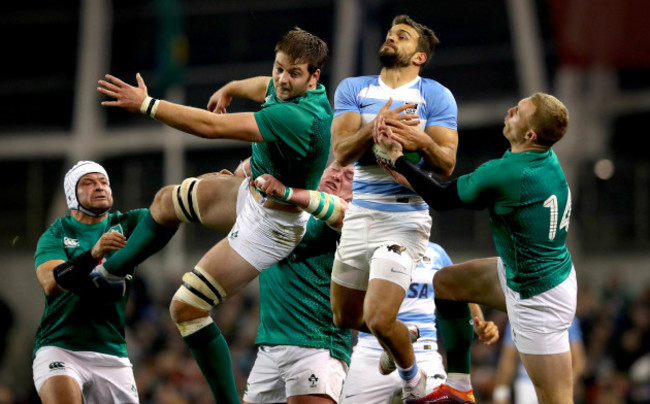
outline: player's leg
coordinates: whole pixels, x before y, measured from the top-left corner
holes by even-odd
[[[55,376],[46,380],[38,392],[41,400],[43,404],[57,404],[61,403],[72,404],[82,404],[82,394],[78,382],[70,376]]]
[[[330,292],[330,297],[333,314],[333,321],[336,327],[343,329],[354,329],[369,332],[364,322],[363,313],[364,302],[367,284],[367,272],[360,271],[335,259],[332,274],[332,278]]]
[[[236,207],[239,192],[248,191],[248,187],[242,187],[243,178],[222,172],[218,173],[205,174],[198,178],[187,178],[179,185],[172,187],[167,187],[163,195],[158,195],[151,208],[152,214],[159,223],[167,225],[177,225],[181,222],[199,223],[207,227],[220,230],[229,230],[234,224],[237,216]]]
[[[505,272],[501,263],[499,272],[507,302],[509,319],[512,327],[513,338],[523,363],[534,385],[540,403],[573,403],[573,384],[571,358],[568,330],[575,316],[577,289],[575,272],[574,268],[563,282],[551,289],[531,297],[525,298],[505,285]]]
[[[363,304],[368,284],[369,265],[368,242],[368,230],[371,217],[361,208],[355,205],[350,205],[346,213],[346,222],[342,230],[341,237],[336,252],[332,272],[332,278],[330,294],[334,323],[338,328],[362,330],[368,332],[363,319]]]
[[[208,227],[227,230],[234,224],[236,217],[235,203],[240,185],[244,179],[228,174],[218,174],[205,175],[200,178],[188,178],[177,185],[167,186],[158,191],[149,209],[149,214],[145,219],[140,221],[130,236],[126,247],[118,251],[103,264],[103,268],[111,274],[118,276],[124,276],[134,267],[164,247],[176,232],[179,225],[183,222],[201,223]]]
[[[202,258],[192,272],[186,273],[183,277],[183,284],[175,294],[170,305],[170,314],[196,361],[210,387],[216,402],[223,403],[239,403],[238,396],[232,371],[232,363],[228,346],[223,335],[210,316],[210,312],[212,308],[237,292],[258,275],[259,271],[246,261],[231,248],[227,239],[223,239]]]
[[[301,240],[309,218],[307,214],[276,211],[263,208],[252,196],[247,183],[241,183],[237,199],[237,220],[229,235],[206,253],[194,269],[183,276],[183,284],[174,296],[170,309],[172,316],[210,386],[217,402],[239,402],[237,397],[228,346],[217,326],[213,323],[209,313],[212,307],[238,292],[262,271],[287,256]]]
[[[413,251],[407,248],[404,242],[396,241],[382,244],[373,253],[370,263],[369,283],[364,304],[364,319],[367,326],[376,337],[379,342],[393,359],[398,369],[398,373],[404,382],[403,398],[413,398],[423,396],[425,392],[425,386],[426,376],[420,371],[416,362],[410,335],[406,326],[401,322],[397,320],[397,314],[410,284],[412,271],[424,252],[424,248],[418,249],[417,244]]]
[[[552,403],[563,404],[568,404],[573,403],[573,384],[570,352],[550,355],[534,355],[521,353],[520,355],[527,372],[533,381],[539,404],[548,404]]]
[[[435,297],[437,319],[439,324],[439,332],[444,346],[447,359],[447,369],[448,375],[445,384],[431,395],[452,395],[458,393],[465,401],[473,401],[470,373],[471,357],[471,348],[474,337],[471,312],[466,302],[474,302],[505,311],[505,300],[501,289],[497,272],[497,258],[492,258],[468,261],[464,263],[448,266],[436,272],[433,281]]]
[[[478,259],[445,267],[435,273],[433,280],[435,298],[440,299],[462,302],[470,302],[480,304],[506,312],[505,298],[502,290],[497,271],[498,256],[490,258]]]
[[[51,346],[47,346],[39,349],[36,353],[32,366],[34,385],[38,393],[41,400],[44,404],[56,404],[63,403],[82,404],[82,392],[81,387],[85,380],[81,379],[86,372],[78,366],[84,366],[78,363],[68,350]]]

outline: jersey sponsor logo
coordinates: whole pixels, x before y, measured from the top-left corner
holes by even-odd
[[[394,244],[393,245],[389,245],[387,246],[387,250],[390,252],[397,253],[395,254],[401,255],[402,252],[406,250],[406,247],[400,245]]]
[[[51,362],[49,365],[49,369],[52,371],[61,370],[65,369],[65,365],[64,362],[58,361],[54,361],[56,362]]]
[[[108,232],[118,232],[116,233],[124,234],[123,228],[122,228],[121,224],[118,224],[113,226],[108,229]]]
[[[408,273],[404,271],[400,271],[395,269],[391,267],[390,272],[395,273],[405,274]]]
[[[229,236],[227,237],[232,240],[238,237],[238,230],[234,230],[236,231],[231,232]]]
[[[79,247],[80,245],[78,239],[68,238],[69,237],[64,237],[63,240],[64,248],[68,249],[75,248]]]
[[[308,380],[310,383],[310,387],[312,388],[316,388],[318,384],[318,378],[315,374],[311,374],[311,375]]]
[[[406,114],[416,114],[418,109],[419,104],[414,102],[415,106],[411,108],[407,108],[404,112]],[[408,102],[405,103],[408,104]]]

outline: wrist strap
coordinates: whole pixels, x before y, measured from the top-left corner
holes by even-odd
[[[282,196],[282,200],[287,201],[289,201],[293,195],[293,190],[291,187],[285,186],[285,193],[283,197]]]
[[[155,118],[156,111],[158,106],[160,102],[160,100],[147,96],[143,101],[140,107],[140,112],[143,114],[148,115],[152,118]]]

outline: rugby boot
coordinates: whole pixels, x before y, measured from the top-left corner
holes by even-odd
[[[472,389],[466,392],[462,392],[452,388],[444,384],[436,387],[432,392],[425,396],[413,399],[405,400],[403,404],[449,404],[447,403],[456,404],[475,404],[476,402]]]

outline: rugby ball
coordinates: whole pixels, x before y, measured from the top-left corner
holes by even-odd
[[[377,144],[373,144],[372,151],[375,157],[379,161],[381,161],[394,168],[394,163],[391,159],[388,153],[387,153]],[[421,158],[417,151],[412,151],[404,150],[403,153],[407,160],[413,164],[418,164]]]

